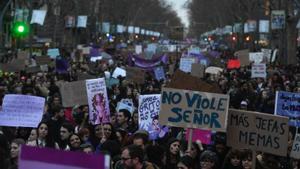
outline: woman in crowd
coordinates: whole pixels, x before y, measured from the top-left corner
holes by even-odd
[[[224,160],[223,164],[222,169],[242,169],[241,158],[241,152],[239,150],[235,149],[231,149],[227,154]]]
[[[31,128],[30,134],[27,140],[27,142],[29,142],[37,139],[37,129],[33,128],[32,130]]]
[[[166,162],[165,169],[172,169],[176,168],[177,165],[179,161],[180,157],[180,142],[179,140],[174,138],[170,138],[167,145],[166,158]]]
[[[79,135],[74,133],[70,135],[69,139],[70,151],[80,151],[80,145],[82,144],[82,140],[81,140]]]
[[[57,143],[53,140],[53,136],[47,123],[43,121],[39,123],[37,129],[37,139],[34,140],[27,143],[27,145],[31,146],[44,147],[54,148],[59,149],[59,147]]]
[[[10,157],[11,157],[10,161],[10,165],[9,169],[18,169],[18,159],[21,146],[25,144],[25,141],[23,139],[19,138],[18,139],[14,139],[11,144],[10,151]]]
[[[200,158],[200,165],[201,169],[219,169],[217,168],[218,164],[218,160],[217,155],[216,153],[209,150],[205,150],[207,151],[202,152]]]

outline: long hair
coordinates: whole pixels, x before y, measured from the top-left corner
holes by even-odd
[[[55,146],[55,142],[53,138],[53,130],[52,132],[51,127],[49,127],[48,123],[44,121],[43,121],[39,123],[37,129],[37,138],[39,138],[39,129],[42,124],[45,124],[47,126],[48,130],[48,132],[45,139],[45,143],[46,143],[45,147],[47,147],[54,148]]]

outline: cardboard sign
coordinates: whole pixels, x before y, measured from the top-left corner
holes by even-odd
[[[204,144],[208,145],[211,144],[211,131],[207,130],[197,129],[193,129],[192,140],[192,142],[196,142],[199,141],[203,144]],[[187,137],[189,137],[190,129],[188,129],[185,136],[186,136],[186,140],[190,139]]]
[[[297,133],[294,140],[292,148],[290,155],[290,157],[296,159],[300,159],[300,134],[298,133]]]
[[[62,97],[62,103],[64,107],[72,107],[76,105],[87,105],[88,103],[87,97],[86,86],[85,81],[76,81],[74,82],[66,83],[62,84],[60,88],[60,92]]]
[[[51,63],[51,58],[47,56],[38,56],[40,57],[36,57],[36,63],[39,65],[47,65]]]
[[[110,158],[108,155],[96,154],[98,155],[92,154],[87,154],[80,152],[76,152],[59,150],[47,148],[30,147],[25,145],[21,147],[19,158],[19,162],[18,169],[32,169],[34,168],[53,169],[97,169],[95,168],[102,169],[110,169]]]
[[[300,97],[300,93],[294,93],[281,91],[277,91],[276,93],[275,108],[275,114],[278,115],[285,116],[290,118],[289,123],[289,125],[298,127],[300,126],[300,122],[298,119],[300,116],[300,101],[299,103]]]
[[[194,63],[192,64],[191,75],[195,77],[202,78],[204,77],[205,66],[202,64]]]
[[[93,125],[102,124],[108,122],[109,122],[110,113],[107,92],[106,88],[105,79],[103,78],[98,78],[100,79],[96,79],[86,80],[86,86],[87,94],[89,109],[89,120]]]
[[[157,81],[161,80],[165,80],[166,79],[164,70],[165,69],[161,66],[154,68],[154,72],[156,80],[159,80]]]
[[[251,149],[254,151],[260,151],[276,155],[283,156],[287,156],[288,135],[289,131],[288,118],[284,117],[261,113],[230,109],[228,115],[227,138],[227,145],[239,149]]]
[[[37,127],[38,124],[42,119],[44,108],[45,103],[45,99],[41,97],[32,96],[26,95],[20,95],[10,94],[5,96],[3,100],[2,110],[0,113],[0,126],[12,126],[19,127],[17,126],[26,127]]]
[[[138,110],[139,118],[139,129],[145,130],[149,132],[149,138],[152,140],[157,139],[161,133],[162,129],[161,130],[162,126],[158,123],[158,119],[160,107],[160,100],[161,96],[160,94],[157,94],[153,95],[140,95],[139,98],[139,106]]]
[[[261,52],[250,52],[249,55],[249,60],[253,62],[259,64],[257,63],[262,63],[264,59],[263,56],[265,55]]]
[[[252,64],[251,74],[251,78],[266,78],[267,75],[266,70],[266,64],[259,64],[253,63],[255,64]]]
[[[227,113],[229,105],[229,96],[227,95],[211,93],[202,92],[185,90],[181,90],[169,88],[163,88],[161,96],[161,104],[160,115],[159,120],[160,124],[171,126],[189,128],[196,128],[209,129],[217,131],[225,131],[226,127]]]
[[[139,83],[144,83],[145,73],[142,69],[133,67],[127,67],[126,70],[126,77],[128,80],[141,84]]]
[[[185,72],[191,72],[192,66],[192,64],[196,62],[195,60],[197,59],[193,58],[181,58],[180,60],[180,64],[179,69]]]

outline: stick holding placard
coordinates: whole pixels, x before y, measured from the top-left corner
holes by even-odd
[[[256,167],[256,152],[254,149],[252,152],[252,166],[251,164],[252,167],[250,168],[255,169]]]
[[[191,150],[192,142],[193,132],[193,128],[189,128],[188,131],[189,129],[189,135],[188,139],[189,137],[188,142],[188,152],[192,151]]]

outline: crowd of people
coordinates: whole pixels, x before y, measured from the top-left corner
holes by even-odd
[[[186,130],[182,128],[171,127],[165,136],[156,140],[150,140],[148,131],[140,130],[138,124],[138,111],[131,113],[126,109],[116,110],[117,103],[123,99],[132,99],[134,106],[138,108],[138,96],[145,94],[159,94],[162,87],[168,83],[172,76],[169,69],[169,65],[175,63],[175,71],[178,67],[180,59],[170,60],[167,65],[163,65],[166,73],[166,80],[156,80],[151,72],[147,72],[144,83],[138,84],[122,77],[118,78],[119,83],[107,87],[109,100],[110,114],[109,122],[93,125],[89,121],[89,110],[88,105],[77,105],[73,107],[63,107],[59,84],[63,82],[77,81],[79,73],[88,73],[97,77],[105,77],[104,71],[112,72],[117,67],[125,68],[127,64],[126,54],[121,51],[113,53],[113,61],[97,61],[92,67],[88,58],[82,58],[77,52],[73,54],[63,51],[61,57],[68,60],[70,66],[67,73],[60,74],[56,72],[54,67],[49,66],[48,72],[29,73],[25,71],[15,72],[0,72],[0,104],[6,94],[19,94],[40,96],[46,98],[47,102],[45,106],[43,117],[37,128],[9,127],[1,126],[0,131],[0,169],[18,169],[18,157],[21,145],[53,148],[61,150],[82,152],[90,154],[108,153],[111,158],[111,168],[120,169],[177,169],[250,169],[252,165],[252,150],[240,150],[226,146],[226,133],[212,132],[212,139],[211,144],[205,145],[198,141],[192,143],[190,150],[185,136]],[[268,75],[266,79],[260,78],[251,78],[250,66],[232,70],[224,69],[222,73],[217,75],[206,74],[203,80],[211,84],[217,84],[222,92],[229,95],[231,108],[247,110],[270,114],[274,114],[275,95],[276,91],[300,92],[300,65],[294,65],[284,66],[276,65],[268,65]],[[285,158],[261,152],[257,152],[256,169],[300,169],[300,161],[290,158],[288,153]],[[290,151],[296,130],[290,126],[289,149]]]

